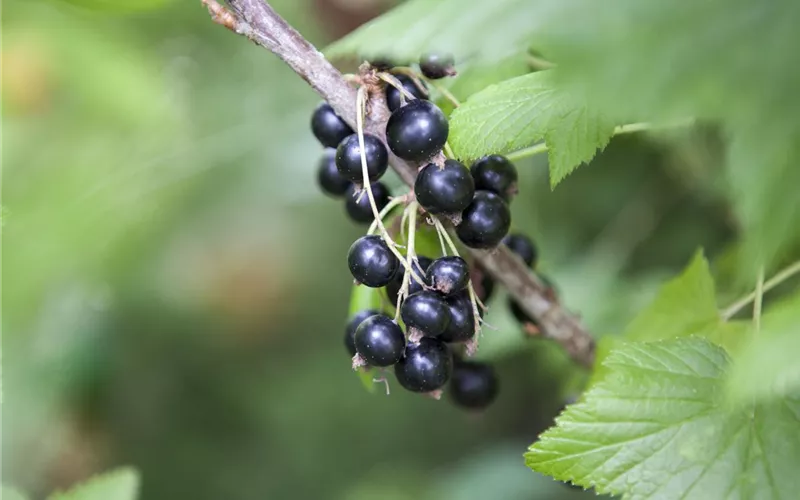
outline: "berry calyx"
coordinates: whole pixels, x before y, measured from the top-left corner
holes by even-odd
[[[473,338],[475,331],[475,319],[472,306],[468,292],[462,292],[445,300],[450,318],[448,326],[443,333],[436,337],[447,343],[466,342]]]
[[[490,155],[479,159],[472,164],[470,171],[475,183],[476,189],[491,191],[500,196],[507,201],[517,192],[517,183],[518,177],[516,168],[506,157],[499,155]]]
[[[392,280],[386,287],[387,296],[393,305],[397,303],[398,295],[403,283],[404,275],[404,269],[402,266]],[[418,256],[417,261],[412,268],[420,277],[424,279],[428,268],[432,261],[429,257]],[[423,286],[411,277],[408,292],[408,296],[423,290]]]
[[[379,235],[368,235],[360,238],[351,245],[348,254],[348,266],[355,280],[363,285],[374,288],[381,287],[389,283],[399,268],[399,261]]]
[[[532,240],[526,235],[519,233],[513,233],[515,234],[510,234],[503,238],[502,243],[508,247],[511,251],[517,255],[530,267],[535,267],[535,263],[538,255],[538,252]]]
[[[456,405],[469,409],[485,409],[495,400],[498,393],[498,382],[493,366],[484,363],[469,361],[457,361],[454,366],[449,387],[449,395]]]
[[[456,233],[460,240],[468,247],[485,249],[494,247],[500,243],[510,227],[511,217],[508,205],[501,197],[494,193],[487,191],[476,191],[472,201],[462,214],[462,221],[456,228]]]
[[[351,181],[359,184],[363,182],[363,175],[361,159],[361,150],[357,134],[352,134],[341,141],[336,150],[335,163],[341,176]],[[385,172],[388,166],[388,153],[384,145],[379,138],[370,134],[364,134],[364,148],[369,180],[373,182],[378,180]]]
[[[437,165],[429,164],[420,171],[415,181],[414,190],[417,200],[424,209],[433,214],[456,214],[464,210],[471,202],[475,192],[475,185],[468,169],[462,164],[455,160],[446,160],[444,165],[441,169]]]
[[[363,321],[372,316],[382,314],[381,311],[369,309],[360,311],[351,317],[347,323],[345,330],[345,338],[344,336],[345,345],[351,357],[357,353],[354,338],[356,330]]]
[[[469,282],[469,267],[467,263],[463,258],[456,256],[447,256],[436,259],[432,262],[428,268],[426,274],[426,280],[427,284],[437,291],[447,296],[460,292],[466,289]]]
[[[436,390],[444,386],[451,375],[453,363],[452,356],[446,344],[439,340],[425,337],[418,342],[408,344],[405,354],[395,366],[395,374],[400,385],[410,391],[424,393]]]
[[[369,201],[369,197],[367,193],[354,184],[350,184],[345,193],[345,209],[350,218],[355,222],[362,224],[370,224],[374,219],[374,215]],[[389,203],[390,195],[388,188],[382,182],[373,182],[371,187],[376,206],[379,211]]]
[[[409,331],[409,335],[416,333],[426,336],[434,337],[439,335],[444,332],[449,323],[450,319],[448,310],[443,298],[434,292],[426,290],[423,290],[408,297],[403,303],[400,311],[401,317],[406,326]]]
[[[386,132],[387,142],[392,152],[400,158],[410,161],[421,162],[431,158],[440,151],[446,142],[449,131],[449,127],[446,117],[436,105],[428,101],[417,99],[394,111],[387,122]]]
[[[396,363],[402,358],[406,344],[405,337],[400,327],[388,317],[381,315],[373,315],[362,321],[356,330],[354,340],[357,353],[370,365],[380,367],[390,366]]]
[[[335,163],[335,150],[327,148],[324,153],[318,164],[317,177],[318,184],[323,192],[328,195],[334,197],[342,197],[351,183],[350,181],[341,176]]]
[[[419,62],[420,69],[423,75],[430,79],[439,79],[449,76],[453,76],[457,74],[454,65],[454,59],[451,54],[435,53],[426,53],[421,56]]]
[[[410,99],[405,96],[400,90],[391,84],[387,84],[386,89],[386,97],[387,105],[390,111],[394,111],[402,106],[403,102],[410,102]],[[400,82],[403,88],[417,99],[427,99],[428,95],[424,90],[419,88],[411,77],[404,75],[394,75],[396,79]],[[424,83],[420,82],[424,87]]]
[[[311,124],[312,132],[321,144],[326,147],[335,148],[347,136],[354,133],[353,129],[339,117],[328,103],[322,102],[315,110],[312,115]]]

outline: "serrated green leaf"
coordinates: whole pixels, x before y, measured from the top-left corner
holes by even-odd
[[[27,500],[27,497],[18,490],[7,486],[3,486],[0,490],[2,494],[0,496],[3,500]]]
[[[586,487],[594,487],[598,493],[616,494],[631,499],[688,499],[709,500],[733,498],[744,499],[794,499],[800,485],[800,477],[796,472],[800,459],[800,399],[795,395],[772,403],[734,409],[726,405],[723,399],[724,377],[730,361],[724,350],[699,337],[671,341],[629,344],[613,352],[605,362],[609,373],[557,419],[557,425],[544,433],[525,455],[526,464],[534,470]]]
[[[442,82],[447,88],[459,101],[464,102],[467,98],[493,84],[499,83],[512,78],[530,73],[531,69],[524,55],[515,55],[499,62],[483,63],[479,62],[468,66],[464,69],[459,68],[459,72],[457,76]],[[449,100],[442,98],[437,100],[437,105],[449,116],[456,107]]]
[[[740,403],[778,397],[798,391],[800,386],[800,292],[774,306],[763,316],[761,329],[758,335],[753,336],[737,357],[727,381],[727,390],[735,402]]]
[[[494,60],[526,49],[534,33],[542,26],[534,14],[537,4],[526,0],[495,0],[491,2],[473,2],[465,9],[463,0],[410,0],[363,26],[326,48],[325,52],[328,57],[358,55],[366,57],[389,57],[401,63],[413,62],[423,53],[431,50],[448,52],[455,55],[457,63],[467,57]]]
[[[140,479],[137,471],[129,467],[124,467],[94,477],[85,482],[78,485],[63,493],[55,493],[49,496],[47,500],[135,500],[138,494]]]
[[[591,160],[598,150],[605,147],[614,133],[614,124],[607,118],[596,112],[579,96],[557,85],[554,69],[521,76],[487,88],[471,97],[451,115],[449,140],[456,156],[461,159],[468,160],[494,153],[505,154],[531,145],[543,139],[547,145],[552,188],[582,163]]]

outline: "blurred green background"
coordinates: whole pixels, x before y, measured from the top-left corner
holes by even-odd
[[[315,185],[315,167],[321,152],[307,124],[318,97],[273,55],[211,23],[198,0],[5,0],[2,13],[3,237],[3,481],[37,498],[116,465],[131,464],[142,473],[142,499],[298,498],[365,499],[565,499],[593,495],[568,488],[525,468],[521,455],[586,376],[569,362],[557,346],[525,338],[507,314],[503,293],[494,298],[480,356],[495,361],[503,388],[496,404],[479,416],[395,388],[390,396],[366,393],[350,369],[342,338],[351,280],[344,259],[349,244],[365,230],[347,221],[341,203],[322,196]],[[719,145],[712,130],[654,138],[644,135],[619,137],[599,156],[551,193],[543,157],[520,162],[521,194],[513,203],[514,227],[533,236],[541,249],[543,270],[553,277],[567,307],[578,312],[595,334],[618,333],[667,276],[680,269],[699,245],[722,267],[734,229],[718,183]],[[394,4],[379,0],[280,0],[272,5],[314,43],[323,46]]]

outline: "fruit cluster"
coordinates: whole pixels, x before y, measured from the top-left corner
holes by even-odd
[[[320,189],[332,197],[344,197],[346,212],[354,222],[371,225],[366,235],[353,242],[347,255],[348,265],[357,285],[381,289],[382,296],[390,306],[384,311],[375,309],[363,310],[351,317],[346,327],[345,342],[356,369],[393,367],[398,383],[407,390],[437,396],[448,382],[452,402],[469,409],[485,408],[496,398],[499,384],[492,366],[463,358],[475,351],[484,309],[495,285],[486,272],[461,257],[442,220],[451,225],[463,247],[489,250],[503,243],[533,268],[538,252],[529,238],[520,234],[508,234],[511,223],[509,204],[517,191],[517,171],[507,158],[495,154],[479,159],[469,167],[445,155],[449,126],[444,114],[428,97],[428,87],[436,79],[455,74],[452,57],[430,54],[420,58],[420,75],[410,68],[393,68],[387,64],[365,66],[368,78],[359,79],[359,114],[367,108],[362,99],[377,91],[383,91],[391,114],[385,130],[387,148],[399,158],[421,164],[412,191],[395,199],[380,180],[388,168],[389,152],[381,139],[362,130],[354,131],[326,102],[319,105],[312,115],[311,129],[326,150],[317,170]],[[414,243],[418,217],[436,227],[443,254],[435,259],[416,255]],[[404,248],[396,244],[382,219],[400,205],[405,205],[399,227],[392,230],[408,242]],[[514,314],[524,325],[536,325],[514,302],[509,303]],[[404,257],[398,249],[406,248]]]

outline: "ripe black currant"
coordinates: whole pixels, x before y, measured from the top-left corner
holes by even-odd
[[[511,217],[508,205],[500,196],[488,191],[476,191],[473,199],[469,206],[462,212],[462,221],[456,228],[456,232],[461,241],[467,246],[473,248],[491,248],[499,244],[508,231],[511,221]]]
[[[363,182],[363,174],[361,160],[361,151],[357,134],[352,134],[341,141],[336,150],[335,162],[341,176],[351,181],[359,184]],[[388,166],[388,153],[383,143],[376,136],[369,134],[364,134],[364,147],[369,180],[373,182],[378,180],[385,172]]]
[[[353,243],[348,252],[348,266],[355,280],[366,286],[374,288],[385,286],[393,278],[399,267],[399,261],[380,236],[368,235],[360,238]]]
[[[403,101],[407,102],[411,101],[407,97],[403,96],[402,92],[392,85],[387,84],[386,91],[386,95],[387,105],[390,111],[394,111],[401,107]],[[401,83],[403,88],[409,93],[418,99],[422,99],[424,100],[428,98],[427,92],[419,88],[411,77],[404,75],[394,75],[397,80]],[[425,84],[420,81],[424,88]]]
[[[389,147],[395,155],[405,160],[418,162],[428,160],[441,150],[446,142],[449,131],[449,127],[446,117],[436,105],[428,101],[417,99],[394,111],[387,122],[386,135]]]
[[[450,397],[456,405],[469,409],[483,409],[489,406],[496,398],[498,391],[498,382],[493,366],[484,363],[469,361],[457,361],[454,366],[449,387]]]
[[[436,390],[444,386],[448,380],[452,371],[453,360],[449,349],[445,343],[436,339],[425,337],[417,343],[409,343],[404,356],[395,366],[395,372],[398,382],[407,390],[424,393]]]
[[[442,169],[433,164],[429,164],[422,169],[417,176],[414,187],[416,197],[421,206],[430,213],[437,214],[456,214],[464,210],[471,202],[475,192],[474,181],[467,168],[456,160],[446,160]]]
[[[491,191],[500,196],[507,201],[516,193],[518,176],[515,166],[506,157],[499,155],[490,155],[479,159],[473,163],[470,170],[475,183],[476,189]]]
[[[423,290],[408,297],[403,303],[400,311],[402,320],[409,330],[415,330],[423,335],[434,337],[444,332],[449,323],[450,319],[447,307],[444,299],[433,291]]]
[[[426,283],[437,291],[447,296],[463,291],[467,286],[469,282],[469,267],[467,263],[463,258],[456,256],[448,256],[435,259],[428,268],[426,274]]]
[[[387,296],[393,305],[397,303],[398,294],[402,286],[402,282],[404,277],[404,269],[402,266],[390,283],[386,286]],[[419,256],[417,258],[417,263],[413,265],[413,268],[420,278],[425,279],[426,272],[432,261],[429,257]],[[422,286],[415,280],[411,277],[409,286],[408,295],[416,293],[422,290]]]
[[[352,220],[358,223],[365,224],[371,223],[374,219],[374,215],[369,200],[368,193],[362,192],[358,186],[351,184],[347,189],[345,193],[345,206],[347,213]],[[379,182],[373,182],[371,187],[377,208],[379,211],[389,203],[389,191],[383,183]]]
[[[351,182],[340,175],[335,163],[335,150],[327,148],[319,162],[317,174],[318,183],[322,191],[326,194],[333,197],[342,197],[345,193]]]
[[[453,56],[451,54],[431,53],[425,53],[420,58],[419,64],[422,74],[426,77],[432,79],[439,79],[448,76],[452,76],[456,75]]]
[[[339,143],[346,137],[354,132],[352,128],[348,125],[339,117],[328,103],[322,102],[315,110],[312,116],[311,123],[312,132],[322,145],[326,147],[336,148]]]
[[[515,234],[510,234],[503,238],[502,243],[508,247],[512,252],[516,254],[530,267],[535,267],[535,263],[537,258],[538,252],[532,240],[526,235],[519,233],[513,233]]]
[[[356,330],[354,340],[357,352],[371,366],[385,367],[395,364],[402,358],[406,346],[405,336],[399,326],[388,317],[381,315],[374,315],[364,320]]]
[[[371,309],[360,311],[351,317],[347,323],[345,331],[345,336],[344,338],[346,347],[352,358],[356,353],[356,348],[354,338],[357,327],[366,319],[372,316],[382,314],[380,311]]]
[[[448,343],[459,342],[464,342],[473,338],[475,331],[475,320],[471,301],[468,292],[464,291],[445,300],[449,312],[450,320],[448,326],[442,334],[437,337],[441,340]]]

